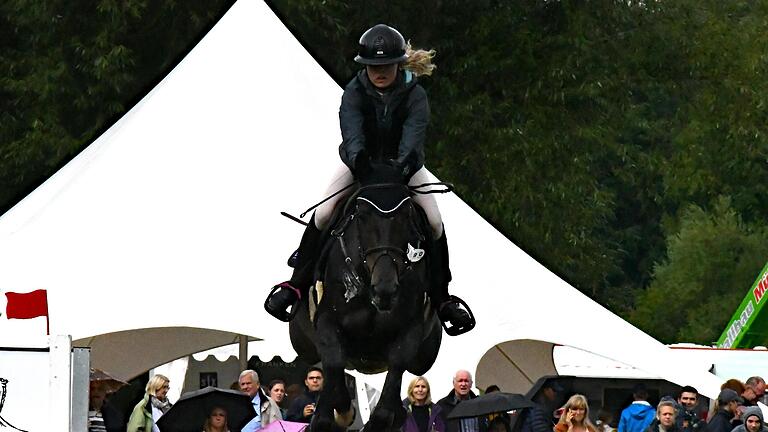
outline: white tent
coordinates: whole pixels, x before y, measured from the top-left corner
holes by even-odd
[[[193,50],[156,88],[96,141],[0,219],[0,292],[26,292],[41,288],[48,289],[51,334],[72,334],[76,345],[91,344],[96,365],[126,378],[181,355],[232,342],[237,333],[260,339],[276,352],[290,351],[286,325],[267,316],[261,305],[269,287],[290,275],[284,261],[298,242],[302,227],[278,215],[281,210],[297,213],[321,198],[329,174],[338,163],[337,148],[340,138],[337,113],[341,91],[262,1],[240,0]],[[469,302],[479,321],[471,334],[445,339],[438,360],[428,375],[437,396],[448,392],[452,374],[459,368],[474,370],[486,352],[495,367],[488,370],[484,380],[501,380],[511,370],[532,370],[552,360],[546,349],[510,356],[508,341],[526,340],[571,346],[625,363],[672,382],[697,385],[702,393],[714,397],[720,380],[703,370],[689,370],[677,361],[674,352],[578,292],[510,242],[456,196],[439,196],[452,252],[453,292]],[[13,333],[40,332],[41,325],[0,319],[0,340]],[[219,331],[202,338],[199,328]]]

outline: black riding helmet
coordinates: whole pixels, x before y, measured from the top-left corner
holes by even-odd
[[[354,59],[356,62],[367,65],[382,65],[398,63],[407,60],[406,49],[406,42],[400,32],[393,28],[384,24],[379,24],[367,30],[360,38],[358,55]]]

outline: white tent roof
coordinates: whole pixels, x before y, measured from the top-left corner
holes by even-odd
[[[299,240],[302,228],[279,215],[281,209],[297,213],[320,199],[329,176],[338,161],[338,107],[341,91],[262,1],[240,0],[194,49],[156,88],[96,141],[0,219],[0,291],[23,292],[43,288],[48,290],[51,334],[69,334],[84,344],[94,336],[137,329],[170,328],[174,338],[144,337],[139,346],[121,353],[123,366],[111,365],[126,377],[161,363],[143,359],[141,349],[171,348],[174,340],[195,346],[194,328],[224,331],[221,341],[200,341],[197,351],[232,342],[232,333],[260,338],[277,352],[290,351],[286,325],[269,317],[261,306],[269,287],[290,275],[285,260]],[[456,338],[445,337],[441,353],[429,376],[436,395],[449,392],[451,376],[458,368],[474,369],[485,352],[508,340],[529,339],[576,347],[635,367],[680,384],[695,383],[702,393],[714,396],[720,380],[702,370],[685,370],[670,350],[583,295],[519,249],[454,195],[437,198],[445,219],[452,256],[452,292],[468,301],[479,320],[475,331]],[[13,326],[15,335],[40,331],[41,325],[0,319],[0,340]]]

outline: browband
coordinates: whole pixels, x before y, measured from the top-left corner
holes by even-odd
[[[374,203],[366,198],[357,196],[357,200],[362,200],[369,203],[371,205],[378,211],[381,213],[385,214],[390,213],[395,211],[406,202],[406,201],[411,199],[411,197],[406,197],[402,200],[393,208],[389,210],[384,210]]]

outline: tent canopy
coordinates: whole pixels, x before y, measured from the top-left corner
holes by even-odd
[[[282,352],[288,343],[287,326],[269,317],[261,306],[269,288],[290,274],[284,262],[299,241],[302,228],[278,214],[281,210],[297,213],[322,198],[325,186],[338,163],[338,108],[341,90],[262,1],[240,0],[160,84],[84,151],[0,219],[0,292],[26,292],[41,288],[48,289],[51,334],[68,334],[93,346],[94,366],[126,377],[138,370],[154,367],[171,340],[182,341],[172,353],[203,351],[238,333],[258,338]],[[435,396],[448,392],[456,369],[473,370],[487,351],[508,340],[532,340],[572,346],[629,364],[679,384],[695,383],[704,394],[715,395],[720,380],[704,371],[684,369],[672,351],[575,290],[514,245],[456,196],[441,196],[437,198],[449,233],[453,275],[452,292],[471,304],[479,323],[470,334],[446,338],[434,368],[428,374]],[[537,349],[522,355],[536,369]],[[194,329],[214,329],[214,337],[203,336]],[[1,317],[0,326],[8,330],[14,323]]]

